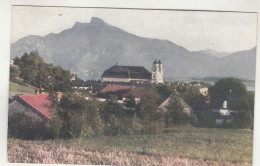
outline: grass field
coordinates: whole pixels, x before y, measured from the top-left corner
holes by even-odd
[[[197,128],[189,126],[175,128],[169,133],[153,135],[142,135],[120,136],[106,136],[91,138],[68,140],[38,141],[25,141],[9,139],[8,146],[8,154],[10,163],[11,162],[56,163],[89,164],[106,164],[129,165],[214,165],[251,165],[252,160],[253,138],[253,130],[221,129]]]
[[[18,84],[13,82],[9,82],[9,92],[16,94],[20,93],[24,94],[22,93],[34,93],[34,89],[33,88]]]

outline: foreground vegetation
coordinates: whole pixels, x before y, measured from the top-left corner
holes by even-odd
[[[32,89],[21,86],[29,85],[49,93],[51,102],[52,120],[47,123],[38,121],[33,118],[22,113],[15,114],[8,119],[8,157],[10,162],[41,163],[86,164],[141,165],[251,165],[252,160],[254,103],[254,93],[246,90],[245,86],[240,80],[233,78],[226,78],[218,81],[212,86],[207,84],[199,83],[209,88],[210,99],[202,95],[194,86],[176,83],[157,86],[153,85],[148,85],[139,103],[135,103],[134,99],[128,99],[122,104],[117,102],[119,98],[115,95],[108,95],[105,102],[100,102],[94,99],[87,101],[85,97],[92,93],[73,90],[70,80],[73,76],[70,72],[59,67],[55,67],[51,64],[46,64],[36,51],[15,59],[15,67],[11,67],[10,80],[14,80],[18,77],[25,82],[21,85],[10,82],[10,91],[21,91],[25,93],[33,93]],[[217,118],[221,118],[219,114],[212,111],[214,104],[219,102],[222,106],[222,98],[232,91],[233,97],[229,101],[229,108],[238,111],[237,115],[232,115],[233,124],[224,124],[222,129],[213,128]],[[186,114],[180,100],[184,100],[193,110],[193,114]],[[170,95],[169,103],[166,107],[167,111],[158,110],[158,106]],[[58,101],[57,91],[62,92],[62,98]],[[203,127],[209,128],[192,127],[191,125]],[[18,139],[29,140],[34,141],[23,141]]]
[[[220,129],[198,128],[187,126],[164,130],[164,134],[157,134],[113,136],[107,136],[79,139],[43,141],[25,141],[14,139],[9,139],[8,144],[8,158],[10,162],[43,163],[100,164],[133,165],[215,165],[251,165],[252,159],[252,148],[253,134],[252,130],[232,129]]]

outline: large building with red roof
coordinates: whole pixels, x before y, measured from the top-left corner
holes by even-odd
[[[24,95],[19,95],[15,96],[9,100],[9,111],[8,115],[9,117],[16,113],[23,113],[37,120],[41,120],[46,121],[51,120],[51,102],[48,94],[26,94]]]
[[[136,103],[139,103],[142,97],[145,92],[146,88],[142,87],[136,87],[138,88],[133,88],[124,95],[123,95],[122,99],[123,101],[127,99],[134,99]]]
[[[109,95],[115,95],[119,98],[117,99],[123,101],[126,99],[132,98],[136,100],[135,101],[139,102],[141,98],[145,91],[145,88],[141,87],[137,87],[124,85],[117,85],[112,84],[108,85],[102,90],[98,93],[98,98],[102,99],[106,99]]]

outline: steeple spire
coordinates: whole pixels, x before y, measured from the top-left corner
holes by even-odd
[[[154,64],[158,64],[158,61],[155,59],[156,60],[152,63]]]
[[[153,62],[152,73],[152,78],[151,83],[159,84],[163,84],[164,83],[163,78],[163,69],[161,60],[159,59],[160,60],[156,60]]]

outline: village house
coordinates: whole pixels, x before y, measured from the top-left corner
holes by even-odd
[[[168,106],[171,99],[173,95],[173,93],[172,93],[164,100],[163,101],[160,105],[159,104],[158,110],[166,112],[167,110],[168,112],[167,107]],[[183,112],[187,113],[189,115],[193,114],[193,111],[191,107],[180,97],[178,97],[178,99],[180,102],[180,103],[183,108]]]
[[[109,95],[113,95],[117,96],[118,100],[119,103],[123,103],[126,99],[133,99],[137,102],[136,103],[140,102],[140,100],[145,91],[145,88],[143,87],[138,87],[123,85],[117,85],[111,84],[109,85],[108,85],[102,90],[97,94],[97,100],[100,101],[105,101]]]
[[[102,90],[98,93],[97,98],[98,101],[106,101],[107,97],[110,95],[114,95],[118,97],[118,103],[124,103],[125,100],[130,99],[134,99],[137,105],[140,101],[145,92],[146,87],[138,87],[122,85],[112,85],[114,84],[106,86],[103,90]],[[169,93],[171,94],[166,94],[163,96],[161,96],[160,103],[158,107],[158,111],[162,111],[166,112],[167,111],[167,107],[169,104],[169,102],[173,94],[174,93]],[[191,114],[193,114],[193,111],[191,107],[180,97],[178,97],[179,102],[180,100],[181,105],[183,108],[183,112],[184,112],[190,115]]]
[[[217,119],[216,117],[216,125],[219,126],[223,124],[225,122],[231,124],[233,120],[233,116],[238,112],[237,110],[233,110],[229,108],[229,103],[235,103],[239,102],[240,98],[231,91],[233,90],[230,90],[227,94],[223,96],[217,101],[215,103],[213,106],[213,107],[212,111],[218,113],[219,115]]]
[[[239,112],[237,111],[228,109],[227,104],[229,103],[226,100],[223,102],[223,106],[221,108],[217,109],[212,109],[213,112],[217,112],[220,116],[217,116],[219,117],[215,120],[217,121],[215,122],[217,126],[219,126],[225,123],[223,122],[226,122],[228,124],[232,123],[233,119],[233,115]]]
[[[50,106],[51,108],[51,102],[48,94],[25,94],[23,95],[16,95],[9,99],[9,106],[8,117],[12,117],[15,113],[23,113],[28,116],[29,116],[38,121],[48,121],[52,119],[51,115],[51,111]]]
[[[199,84],[193,84],[192,86],[199,90],[200,94],[204,95],[205,96],[209,95],[208,94],[208,88],[206,86]]]
[[[129,92],[124,95],[123,94],[122,100],[123,102],[128,99],[134,99],[135,101],[135,103],[139,103],[142,97],[145,92],[145,89],[147,88],[142,87],[138,87],[136,88],[132,88]]]

